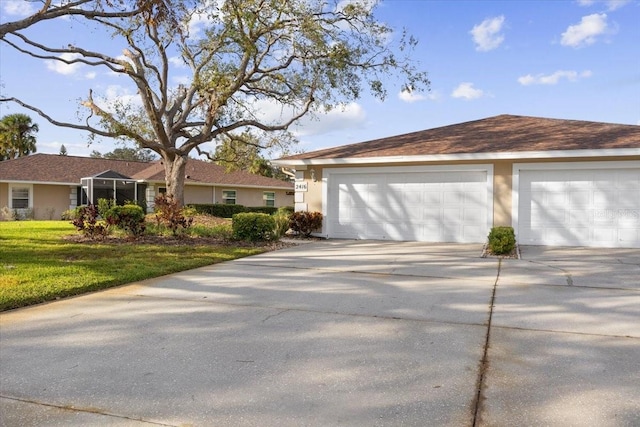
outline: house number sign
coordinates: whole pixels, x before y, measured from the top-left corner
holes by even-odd
[[[298,192],[307,192],[308,190],[308,183],[306,182],[296,182],[295,185],[295,191]]]

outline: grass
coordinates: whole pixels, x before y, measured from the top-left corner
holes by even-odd
[[[74,227],[66,221],[16,221],[12,222],[0,222],[0,311],[16,308],[111,287],[264,252],[266,248],[197,244],[192,243],[165,245],[159,244],[77,243],[64,240],[64,236],[76,234]]]

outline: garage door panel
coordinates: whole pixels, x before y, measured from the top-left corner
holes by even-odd
[[[423,216],[422,220],[427,223],[438,224],[443,221],[442,220],[442,212],[440,208],[423,208],[422,213],[423,211]]]
[[[467,208],[463,210],[463,220],[465,224],[478,224],[486,222],[486,213],[477,209],[471,208]]]
[[[518,239],[521,244],[556,244],[577,246],[628,247],[640,247],[640,192],[635,187],[640,184],[640,168],[619,167],[602,167],[598,169],[578,168],[560,171],[546,169],[542,170],[519,169],[518,230]]]
[[[353,238],[432,241],[479,242],[484,241],[490,227],[488,216],[489,206],[487,182],[487,171],[451,171],[397,173],[380,170],[374,171],[379,181],[383,181],[385,185],[365,183],[370,180],[371,174],[357,173],[328,173],[328,217],[339,218],[340,225],[327,220],[329,236]]]
[[[568,195],[567,205],[570,207],[588,207],[591,202],[591,191],[583,191],[582,189],[578,190],[574,188],[570,188],[571,192]]]

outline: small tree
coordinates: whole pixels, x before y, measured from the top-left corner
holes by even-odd
[[[62,156],[67,156],[68,154],[67,150],[64,144],[62,144],[60,148],[59,155]]]
[[[37,124],[33,123],[31,118],[27,115],[23,114],[11,114],[3,117],[0,121],[0,161],[25,156],[30,154],[36,152],[36,139],[35,134],[39,129]]]

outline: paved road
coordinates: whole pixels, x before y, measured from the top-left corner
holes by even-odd
[[[325,241],[190,271],[111,290],[0,315],[0,426],[132,426],[155,425],[182,426],[454,426],[561,425],[640,426],[640,251],[522,248],[524,260],[481,259],[479,245],[433,245],[416,243]]]

